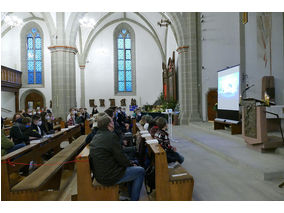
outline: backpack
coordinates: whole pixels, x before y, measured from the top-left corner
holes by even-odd
[[[144,181],[145,179],[145,185],[146,191],[149,196],[150,192],[151,194],[154,188],[155,190],[155,167],[152,163],[145,171],[145,176]],[[148,189],[149,187],[149,191]]]

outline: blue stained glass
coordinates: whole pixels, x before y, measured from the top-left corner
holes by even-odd
[[[123,38],[122,34],[119,34],[118,38]]]
[[[125,34],[126,32],[126,30],[124,29],[122,29],[122,33]]]
[[[42,70],[42,62],[40,61],[36,61],[36,70],[37,72],[41,72]]]
[[[40,72],[36,72],[36,84],[41,84],[42,82],[42,73]]]
[[[118,70],[124,70],[124,61],[119,60],[118,63]]]
[[[124,71],[119,71],[118,74],[118,81],[124,81]]]
[[[130,82],[126,82],[126,90],[127,92],[131,92],[132,90],[132,83]]]
[[[131,75],[131,71],[127,71],[126,74],[126,81],[131,81],[132,77]]]
[[[34,82],[34,72],[28,72],[28,84],[33,84]]]
[[[131,39],[125,39],[125,49],[131,49]]]
[[[33,60],[34,58],[34,51],[32,50],[27,50],[27,56],[28,60]]]
[[[35,50],[35,60],[42,60],[42,55],[41,50]]]
[[[118,50],[118,60],[124,60],[124,50]]]
[[[124,47],[123,43],[123,39],[118,39],[118,49],[123,49]]]
[[[126,50],[126,58],[127,60],[131,60],[131,50]]]
[[[26,36],[28,37],[32,37],[34,36],[30,33]]]
[[[128,33],[125,38],[130,38],[130,35]]]
[[[35,38],[35,48],[37,49],[41,49],[41,38],[39,37],[40,38]]]
[[[126,63],[126,70],[131,70],[131,61],[127,60]]]
[[[40,37],[40,34],[38,33],[37,32],[36,37]]]
[[[27,39],[27,43],[28,49],[33,49],[33,38],[29,37]]]
[[[31,30],[33,34],[37,31],[36,28],[32,28],[32,30]]]
[[[34,61],[28,61],[28,71],[32,71],[33,73],[34,69]]]
[[[118,90],[119,92],[123,92],[124,90],[124,82],[118,82]]]

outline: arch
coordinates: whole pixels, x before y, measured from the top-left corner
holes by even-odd
[[[22,80],[22,87],[25,88],[40,88],[44,87],[44,53],[43,49],[44,45],[44,34],[42,29],[39,24],[36,23],[32,21],[28,23],[22,28],[20,35],[21,47],[21,60]],[[32,28],[36,28],[39,32],[41,37],[42,42],[41,46],[42,46],[41,50],[42,60],[42,84],[28,84],[27,62],[26,51],[26,37]]]
[[[136,61],[135,42],[135,33],[132,27],[128,24],[124,22],[118,25],[114,30],[113,34],[114,50],[114,94],[117,95],[124,95],[122,96],[129,95],[136,95]],[[117,56],[118,51],[117,38],[123,29],[127,31],[127,35],[128,33],[130,34],[131,44],[131,77],[132,91],[130,92],[122,91],[124,92],[119,92],[118,89],[118,54]],[[126,71],[125,69],[124,77],[126,78]],[[127,84],[125,78],[123,83]]]
[[[151,31],[141,24],[131,19],[127,18],[120,18],[122,19],[117,19],[107,23],[94,34],[90,40],[88,44],[84,50],[83,57],[84,58],[83,61],[86,61],[86,57],[87,58],[91,47],[93,42],[100,32],[101,32],[105,29],[113,24],[117,23],[118,22],[124,21],[128,21],[135,24],[139,26],[151,35],[156,43],[160,51],[161,55],[161,59],[163,60],[165,54],[164,53],[161,44],[157,38],[151,33]]]
[[[42,95],[43,101],[43,105],[46,106],[46,100],[45,96],[41,91],[34,89],[30,89],[26,90],[21,96],[20,99],[20,109],[25,109],[25,101],[28,95],[32,94],[30,93],[35,93],[40,95],[41,97]]]

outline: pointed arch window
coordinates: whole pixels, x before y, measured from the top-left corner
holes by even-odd
[[[38,28],[32,28],[26,37],[26,55],[27,63],[28,79],[28,84],[42,84],[42,65],[43,67],[42,58],[42,39],[40,33],[37,29]]]
[[[115,93],[118,95],[133,95],[136,93],[135,88],[136,90],[135,69],[135,59],[134,32],[132,28],[126,23],[122,23],[115,29],[114,38],[115,43],[114,44],[115,49],[114,53],[115,57]]]

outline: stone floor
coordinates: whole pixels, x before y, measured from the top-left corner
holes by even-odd
[[[191,174],[195,178],[195,183],[193,197],[194,201],[253,201],[257,200],[268,201],[284,201],[284,189],[277,186],[284,181],[284,159],[283,148],[274,153],[261,153],[255,150],[248,148],[241,135],[231,136],[229,130],[213,130],[213,123],[205,122],[192,123],[188,126],[173,126],[173,132],[174,140],[172,143],[185,158],[183,165]]]

